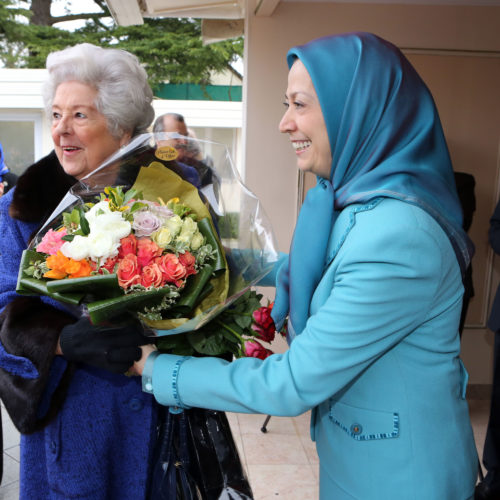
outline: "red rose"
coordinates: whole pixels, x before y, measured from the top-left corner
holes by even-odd
[[[261,339],[267,342],[271,342],[274,340],[276,331],[274,322],[271,316],[272,305],[261,307],[255,311],[254,311],[253,315],[254,323],[252,327],[259,335]]]
[[[156,263],[152,263],[142,269],[141,278],[141,285],[147,288],[152,286],[156,288],[161,288],[164,284],[164,279],[161,271],[159,267]]]
[[[137,261],[141,269],[146,266],[152,263],[155,257],[159,257],[162,253],[162,249],[154,242],[148,238],[139,238],[137,241]]]
[[[164,280],[169,283],[174,283],[177,287],[181,287],[184,283],[183,279],[185,278],[186,274],[186,270],[179,260],[175,254],[168,253],[156,259],[155,262],[159,267],[163,275]]]
[[[179,255],[178,260],[179,258],[179,261],[184,267],[186,271],[186,277],[190,275],[196,274],[197,272],[195,268],[196,261],[195,257],[189,252],[187,251],[184,253]]]
[[[131,233],[129,236],[125,237],[120,240],[120,246],[118,250],[118,257],[121,259],[129,254],[136,254],[137,243],[137,239],[134,234]]]
[[[139,269],[136,256],[132,254],[128,254],[119,262],[117,271],[117,275],[119,284],[122,288],[126,289],[135,284],[140,283],[141,279],[139,272]]]
[[[108,258],[105,262],[99,269],[99,273],[103,275],[102,269],[106,269],[109,273],[113,273],[116,264],[118,259],[118,257],[114,257],[112,258]]]
[[[268,357],[274,353],[266,348],[256,341],[247,341],[245,344],[245,356],[249,357],[253,357],[264,360]]]

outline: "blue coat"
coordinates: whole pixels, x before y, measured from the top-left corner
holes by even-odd
[[[70,498],[93,500],[137,500],[146,498],[147,476],[156,430],[156,404],[153,398],[141,390],[140,379],[117,375],[82,364],[74,367],[65,398],[56,416],[41,430],[21,435],[20,498],[28,500],[66,500]],[[14,353],[2,343],[0,347],[0,359],[1,393],[7,408],[17,407],[14,400],[20,387],[27,387],[26,402],[38,404],[36,410],[41,416],[46,412],[45,403],[60,384],[67,364],[62,356],[53,356],[53,349],[47,355],[51,367],[40,402],[30,391],[37,393],[36,381],[43,375],[43,371],[33,358]],[[15,290],[19,260],[31,234],[39,224],[22,222],[9,216],[8,209],[16,189],[25,189],[25,201],[39,199],[30,181],[27,187],[26,178],[21,178],[18,186],[0,199],[0,310],[18,300]],[[48,332],[53,325],[40,318],[33,308],[19,312],[39,326],[38,333]],[[48,311],[52,310],[54,314],[67,315],[58,304],[45,302]],[[0,317],[2,340],[7,336],[8,318]],[[46,161],[50,173],[41,177],[55,183],[52,161]],[[34,351],[37,347],[27,339],[25,349]],[[33,362],[36,366],[38,378],[33,379]],[[32,299],[31,307],[41,302],[37,299]],[[38,206],[39,215],[43,215],[44,207]],[[26,216],[29,212],[27,205],[22,211]],[[13,334],[21,337],[24,331],[17,331]],[[15,414],[12,419],[19,425]],[[33,387],[28,385],[31,379]]]
[[[435,220],[418,207],[393,199],[379,199],[370,203],[350,205],[341,212],[331,232],[328,250],[329,262],[310,304],[311,315],[303,332],[299,333],[286,353],[274,355],[263,361],[250,357],[229,363],[213,358],[200,359],[161,355],[153,361],[150,379],[147,367],[143,375],[143,386],[151,389],[159,403],[166,405],[209,407],[220,410],[294,416],[313,408],[311,428],[320,459],[320,497],[324,500],[388,500],[464,500],[473,497],[478,462],[465,396],[467,373],[460,359],[458,330],[463,290],[458,263],[449,240]]]

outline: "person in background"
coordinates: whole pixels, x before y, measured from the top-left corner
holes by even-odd
[[[169,145],[175,148],[178,154],[177,160],[188,167],[195,170],[200,180],[200,187],[213,183],[213,173],[210,165],[201,160],[197,156],[198,152],[190,150],[190,146],[195,145],[197,142],[187,140],[190,136],[184,117],[180,114],[176,113],[166,113],[157,117],[152,128],[154,133],[167,133],[172,134],[172,138],[165,142],[165,145]]]
[[[483,481],[477,485],[475,493],[475,500],[500,500],[500,285],[496,291],[487,325],[494,334],[494,348],[493,371],[492,389],[490,403],[490,412],[483,452],[483,463],[487,473]],[[488,235],[490,244],[495,254],[500,255],[500,203],[499,201],[490,220],[490,226]]]
[[[15,184],[17,181],[17,176],[11,172],[5,163],[4,158],[3,148],[0,142],[0,196],[7,193]]]
[[[242,358],[229,363],[221,359],[185,357],[158,353],[152,346],[142,347],[143,355],[133,370],[142,376],[144,391],[152,393],[160,404],[184,408],[203,407],[236,412],[294,416],[311,409],[311,434],[316,443],[320,464],[320,499],[325,500],[388,500],[468,500],[474,496],[478,461],[465,393],[468,374],[459,357],[460,342],[458,329],[463,295],[462,277],[473,254],[470,242],[462,227],[461,209],[453,181],[453,171],[440,120],[430,92],[403,54],[392,44],[370,33],[351,33],[325,37],[289,50],[287,59],[290,70],[280,131],[288,135],[297,158],[297,168],[317,174],[317,186],[308,192],[297,221],[289,255],[277,269],[273,318],[279,331],[286,320],[290,350],[264,359]]]
[[[473,175],[463,172],[454,172],[455,181],[456,187],[462,210],[463,216],[463,221],[462,226],[464,231],[468,232],[472,224],[473,215],[476,209],[475,186],[475,180]],[[460,338],[462,335],[464,326],[470,300],[474,297],[474,291],[472,273],[472,264],[469,264],[464,279],[464,293],[462,309],[459,327]]]
[[[145,340],[133,326],[101,328],[93,327],[78,308],[71,308],[48,298],[22,296],[16,295],[16,283],[22,251],[71,186],[98,167],[104,160],[136,135],[146,131],[153,119],[152,96],[145,71],[135,56],[125,51],[82,44],[49,54],[47,61],[48,79],[44,88],[44,101],[51,124],[54,151],[31,166],[20,176],[17,185],[0,199],[0,368],[0,396],[12,420],[21,434],[20,457],[20,498],[52,500],[75,498],[91,500],[135,500],[146,497],[150,459],[156,440],[156,422],[157,406],[152,397],[142,392],[140,382],[123,374],[141,351],[136,347]]]

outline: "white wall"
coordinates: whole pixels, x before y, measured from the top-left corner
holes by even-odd
[[[6,122],[21,121],[33,121],[35,130],[34,137],[25,137],[26,141],[34,141],[34,150],[35,160],[51,151],[53,147],[50,132],[49,123],[45,116],[41,92],[42,85],[46,77],[46,69],[0,69],[0,121]],[[172,100],[154,99],[153,104],[156,116],[168,112],[175,112],[183,114],[189,126],[199,129],[198,137],[226,143],[235,155],[234,160],[242,171],[242,160],[240,143],[242,122],[242,102]]]

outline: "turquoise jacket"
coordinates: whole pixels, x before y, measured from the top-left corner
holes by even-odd
[[[418,207],[395,199],[380,198],[369,203],[350,205],[341,212],[332,229],[328,250],[329,263],[311,301],[311,314],[304,330],[297,335],[286,353],[273,355],[265,360],[246,358],[229,363],[219,359],[182,357],[169,355],[149,356],[143,376],[143,385],[163,405],[185,407],[203,407],[229,411],[294,416],[313,408],[311,428],[320,460],[320,498],[326,500],[464,500],[473,497],[478,462],[465,395],[467,373],[460,359],[458,329],[463,289],[458,263],[448,237],[432,217]]]

